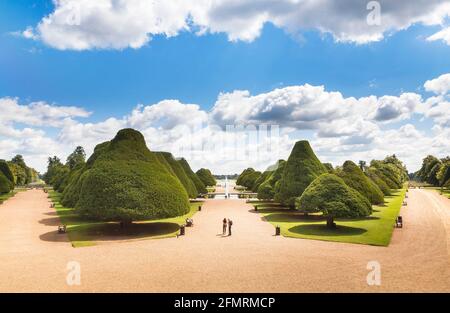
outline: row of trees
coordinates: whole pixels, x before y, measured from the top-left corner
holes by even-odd
[[[16,186],[20,185],[24,185],[35,182],[39,180],[39,175],[37,171],[27,166],[24,159],[21,155],[17,155],[10,160],[11,161],[0,160],[0,193],[9,193]]]
[[[279,160],[276,165],[261,173],[251,168],[244,170],[238,178],[237,184],[242,185],[258,193],[258,199],[272,199],[284,205],[305,213],[322,212],[328,219],[327,225],[332,226],[334,217],[349,217],[366,216],[371,214],[371,204],[383,204],[385,195],[389,195],[391,190],[401,188],[408,177],[406,168],[403,164],[395,155],[389,156],[382,160],[372,160],[368,166],[363,160],[358,165],[351,161],[347,161],[341,166],[334,168],[330,163],[321,163],[307,141],[299,141],[295,145],[287,161]]]
[[[450,188],[450,156],[440,159],[431,155],[429,155],[423,159],[422,166],[420,170],[412,175],[412,178],[416,180],[430,184],[437,187]]]
[[[78,147],[69,156],[64,164],[56,157],[48,158],[48,170],[44,176],[45,181],[50,184],[58,191],[62,193],[61,201],[64,206],[73,207],[82,215],[99,220],[120,221],[127,225],[135,220],[162,218],[181,216],[189,211],[189,198],[195,198],[201,193],[206,193],[206,185],[215,184],[210,171],[205,169],[198,170],[199,175],[194,173],[185,159],[176,160],[169,152],[151,152],[147,147],[143,135],[138,131],[131,129],[123,129],[117,133],[114,139],[97,145],[91,157],[86,162],[86,155],[83,147]]]

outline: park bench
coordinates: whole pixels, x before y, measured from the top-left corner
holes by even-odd
[[[192,227],[194,226],[194,222],[193,219],[187,218],[186,221],[186,226],[188,227]]]
[[[66,225],[59,225],[58,228],[58,233],[60,234],[62,234],[66,233]]]
[[[397,228],[401,228],[403,227],[403,223],[402,216],[398,216],[396,219],[395,223],[395,227]]]

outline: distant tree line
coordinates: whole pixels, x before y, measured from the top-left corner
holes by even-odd
[[[259,199],[276,201],[290,208],[296,209],[306,214],[314,212],[322,212],[327,218],[327,225],[332,227],[334,217],[349,217],[366,216],[371,214],[371,204],[384,204],[384,196],[390,195],[392,189],[401,189],[408,178],[407,169],[395,155],[389,156],[382,160],[372,160],[369,165],[364,161],[359,161],[358,165],[349,160],[342,165],[335,168],[329,163],[321,163],[307,141],[299,141],[295,145],[287,161],[280,160],[262,173],[252,168],[245,169],[237,178],[237,184],[257,193]]]
[[[440,159],[431,155],[429,155],[423,159],[422,166],[419,171],[411,175],[413,179],[422,182],[432,185],[437,187],[450,188],[450,156]]]
[[[39,180],[39,174],[36,170],[32,168],[27,166],[22,155],[15,155],[10,161],[0,160],[0,193],[8,193],[16,187],[14,186],[20,186],[29,184],[35,182]]]

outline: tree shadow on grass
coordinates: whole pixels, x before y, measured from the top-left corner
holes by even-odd
[[[345,226],[337,224],[337,228],[329,228],[324,224],[306,224],[304,225],[300,225],[289,228],[290,232],[303,235],[324,236],[353,236],[360,235],[368,231],[365,229],[354,227]]]
[[[295,210],[290,209],[286,208],[274,207],[267,207],[261,208],[259,206],[257,210],[253,209],[249,209],[248,212],[255,213],[269,214],[270,213],[286,213],[295,212]]]
[[[111,223],[96,223],[72,226],[68,230],[73,241],[74,240],[97,241],[104,241],[125,240],[147,238],[160,237],[174,233],[179,230],[179,225],[175,223],[160,222],[148,223],[134,223],[126,227],[121,228],[119,223],[109,222]],[[55,229],[55,231],[44,234],[40,236],[41,240],[48,241],[61,241],[60,237]]]
[[[292,223],[298,222],[317,221],[324,220],[324,218],[320,215],[305,215],[300,213],[294,214],[273,213],[264,217],[265,220],[269,222],[281,223],[284,222],[294,222]]]

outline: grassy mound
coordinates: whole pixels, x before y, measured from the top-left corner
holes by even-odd
[[[295,204],[295,199],[301,195],[311,182],[323,173],[327,173],[327,169],[325,167],[319,160],[314,153],[308,141],[298,141],[295,145],[286,163],[280,182],[279,191],[275,196],[275,200],[285,205],[293,207]]]
[[[350,161],[346,161],[343,165],[342,170],[338,172],[338,176],[342,178],[346,184],[357,191],[362,195],[368,199],[372,204],[382,204],[384,201],[384,197],[383,193],[378,186],[365,175],[362,171],[354,162]]]
[[[125,129],[120,131],[112,141],[103,143],[97,146],[93,154],[82,168],[71,176],[71,181],[67,186],[63,196],[63,203],[67,206],[74,204],[78,212],[95,219],[129,222],[136,220],[173,217],[185,214],[189,209],[188,195],[179,180],[159,161],[157,156],[148,149],[141,133],[132,129]]]

